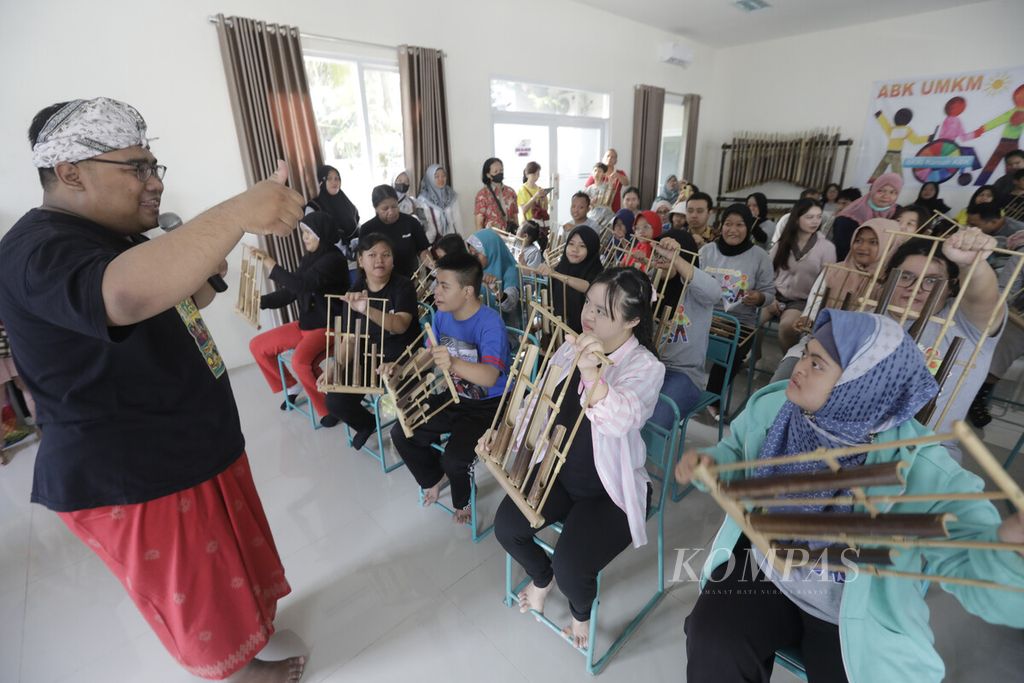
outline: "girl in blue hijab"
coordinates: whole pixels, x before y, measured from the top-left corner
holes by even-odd
[[[781,574],[728,517],[718,532],[702,574],[702,592],[686,622],[687,679],[726,681],[769,680],[776,651],[788,648],[800,652],[809,680],[864,682],[905,678],[912,670],[914,681],[940,682],[946,671],[935,646],[921,580],[857,572],[860,547],[843,549],[822,542],[793,540],[798,546],[827,558],[793,566],[791,559]],[[912,440],[933,433],[914,418],[939,392],[919,347],[894,319],[872,314],[826,309],[819,315],[813,335],[789,382],[771,384],[754,394],[742,414],[733,423],[730,435],[704,456],[719,464],[748,460],[754,477],[801,474],[828,469],[824,462],[772,463],[777,457],[814,450]],[[985,482],[956,463],[940,443],[875,449],[837,458],[841,467],[905,462],[903,484],[866,487],[867,496],[907,494],[907,502],[876,503],[879,512],[950,515],[949,534],[960,541],[1002,541],[1024,547],[1024,511],[1003,521],[992,503],[976,496]],[[999,583],[1008,591],[939,581],[966,609],[992,623],[1024,628],[1024,550],[921,546],[900,548],[888,570]],[[771,508],[776,512],[817,515],[825,511],[867,515],[865,506],[834,498],[851,495],[847,488],[794,495],[818,502]],[[701,455],[691,450],[676,469],[677,482],[687,483]],[[832,572],[828,566],[842,563],[848,572]],[[737,476],[725,471],[723,481]]]
[[[486,228],[473,234],[466,240],[467,248],[480,262],[484,272],[483,295],[488,305],[496,304],[507,324],[516,327],[521,327],[523,323],[519,302],[520,282],[519,271],[515,259],[499,235],[490,229]],[[499,279],[501,283],[501,291],[495,291]]]

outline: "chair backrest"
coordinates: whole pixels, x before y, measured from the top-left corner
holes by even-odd
[[[666,493],[671,489],[672,469],[679,446],[681,417],[679,409],[674,400],[664,394],[659,394],[658,403],[669,409],[672,416],[670,429],[657,424],[652,420],[648,420],[641,430],[647,453],[647,466],[654,469],[651,478],[661,483],[661,487],[652,498],[652,503],[648,511],[648,519],[664,507],[666,500]]]
[[[420,327],[422,328],[427,324],[433,326],[434,318],[434,310],[432,306],[423,302],[418,302],[419,322]]]
[[[712,316],[721,324],[712,326],[709,336],[709,340],[706,358],[710,363],[720,366],[727,371],[731,368],[736,355],[741,331],[740,324],[737,318],[727,313],[715,310]]]

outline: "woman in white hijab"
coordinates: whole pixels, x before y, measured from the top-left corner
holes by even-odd
[[[456,191],[448,184],[447,171],[439,163],[428,166],[421,181],[421,189],[417,200],[423,212],[424,230],[429,241],[433,243],[442,236],[453,233],[461,234],[461,219]]]

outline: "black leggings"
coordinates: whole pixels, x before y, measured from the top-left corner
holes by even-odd
[[[800,650],[810,683],[845,683],[847,679],[842,661],[838,627],[806,613],[790,600],[759,570],[751,582],[750,575],[749,541],[743,536],[733,551],[736,561],[732,571],[726,575],[730,563],[726,562],[715,568],[685,623],[687,662],[687,680],[695,682],[767,682],[771,679],[775,651],[791,648]]]
[[[394,446],[421,488],[426,489],[436,485],[444,475],[448,475],[453,505],[457,510],[469,505],[471,491],[470,470],[475,459],[475,448],[479,439],[489,427],[500,402],[500,397],[483,400],[471,400],[463,398],[460,403],[449,405],[415,430],[412,437],[406,437],[399,423],[395,424],[391,431],[391,436]],[[451,433],[442,454],[432,447],[445,433]],[[428,402],[428,413],[448,397],[444,395],[432,396]]]
[[[336,416],[355,431],[374,430],[376,423],[373,414],[363,407],[362,402],[364,398],[363,394],[344,393],[336,392],[326,394],[326,406],[330,414]]]
[[[545,527],[555,522],[562,522],[563,527],[552,558],[532,540],[539,529],[534,529],[508,496],[500,504],[495,517],[495,536],[502,546],[525,570],[537,587],[544,588],[554,577],[561,592],[567,597],[572,615],[579,621],[588,621],[597,590],[596,575],[632,543],[632,538],[626,514],[607,496],[576,499],[556,479],[541,513],[545,520]],[[647,502],[649,508],[652,489],[648,485]]]

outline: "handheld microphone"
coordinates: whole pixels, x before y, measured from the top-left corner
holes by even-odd
[[[158,224],[161,229],[166,232],[170,232],[179,227],[184,223],[178,214],[171,212],[161,213],[158,217]],[[224,279],[218,274],[214,274],[207,278],[207,281],[216,292],[221,293],[228,289],[228,285]]]

